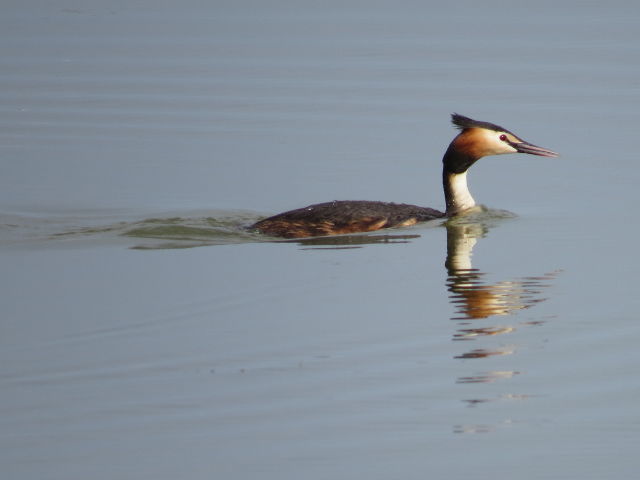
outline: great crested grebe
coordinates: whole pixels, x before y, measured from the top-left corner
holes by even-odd
[[[446,212],[420,206],[373,201],[335,201],[317,204],[286,212],[258,221],[251,228],[272,236],[291,238],[299,238],[365,232],[394,227],[409,226],[421,222],[455,215],[476,206],[467,186],[467,171],[476,161],[485,156],[515,153],[524,153],[548,157],[557,157],[558,153],[530,144],[506,129],[495,124],[476,120],[454,113],[451,117],[452,123],[461,131],[450,144],[443,157],[443,183],[446,205]]]

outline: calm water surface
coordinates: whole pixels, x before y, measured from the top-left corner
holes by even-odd
[[[0,354],[0,459],[6,479],[216,478],[337,479],[366,478],[631,478],[638,469],[640,363],[637,282],[635,192],[640,179],[635,151],[640,115],[640,8],[632,2],[538,2],[534,7],[470,2],[436,6],[418,2],[319,2],[216,2],[207,6],[192,2],[160,6],[155,2],[31,2],[7,2],[0,20],[0,284],[2,288]],[[453,111],[503,125],[532,142],[562,152],[559,159],[508,155],[481,160],[470,172],[471,191],[487,208],[464,218],[373,234],[308,241],[270,241],[243,229],[263,215],[332,199],[389,200],[442,208],[439,159],[454,134],[447,117]]]

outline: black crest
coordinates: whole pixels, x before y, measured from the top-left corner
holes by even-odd
[[[502,132],[509,132],[504,128],[492,123],[474,120],[468,117],[455,113],[451,114],[451,121],[458,129],[463,130],[469,128],[482,128],[484,129]]]

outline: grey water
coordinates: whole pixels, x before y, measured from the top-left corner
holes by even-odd
[[[0,461],[6,479],[214,479],[632,478],[640,467],[637,450],[640,433],[640,363],[637,280],[637,131],[640,124],[640,7],[634,2],[372,2],[261,2],[41,1],[4,1],[0,27]],[[517,155],[483,158],[469,172],[470,190],[484,208],[465,217],[361,235],[277,242],[245,228],[265,215],[333,199],[385,200],[443,208],[440,173],[442,154],[455,133],[448,120],[452,111],[502,125],[529,141],[561,153],[559,159]]]

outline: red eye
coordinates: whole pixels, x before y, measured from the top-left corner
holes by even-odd
[[[500,135],[499,139],[502,141],[507,141],[507,136],[505,134],[501,134],[503,135]]]

